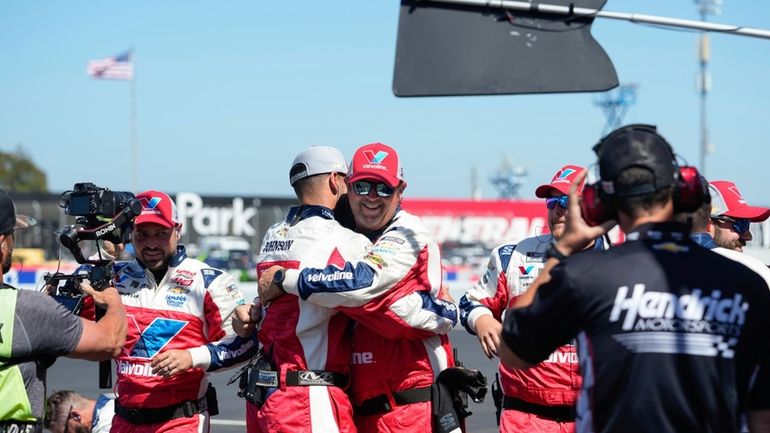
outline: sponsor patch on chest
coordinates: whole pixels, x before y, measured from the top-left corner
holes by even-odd
[[[525,257],[525,261],[529,263],[541,263],[545,261],[545,256],[543,252],[527,252]]]
[[[538,275],[541,268],[539,266],[530,265],[518,266],[519,274],[518,281],[519,283],[518,292],[514,295],[518,295],[522,293],[527,290],[534,281]]]
[[[404,239],[392,236],[384,236],[379,239],[378,243],[381,242],[390,242],[402,245],[406,242],[405,241]]]
[[[365,257],[365,259],[376,266],[380,269],[381,269],[388,266],[387,262],[380,256],[372,252]]]
[[[188,286],[192,285],[195,275],[193,272],[185,270],[177,270],[170,280],[171,283],[177,284],[183,286]]]
[[[166,304],[169,306],[178,308],[184,305],[188,298],[186,295],[181,294],[177,295],[173,294],[169,294],[165,296]]]
[[[189,293],[190,289],[185,287],[173,287],[168,289],[168,292],[174,294],[185,294]]]

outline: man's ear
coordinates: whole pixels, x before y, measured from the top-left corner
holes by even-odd
[[[712,218],[708,218],[707,225],[707,231],[711,236],[713,238],[715,237],[715,233],[716,229],[711,219]]]
[[[329,183],[329,187],[332,193],[336,196],[340,195],[340,191],[341,189],[336,181],[336,176],[338,176],[334,173],[330,173],[328,183]]]
[[[403,198],[403,195],[404,191],[406,188],[406,184],[405,182],[401,182],[395,189],[395,190],[399,197],[399,201],[400,203]]]
[[[81,422],[83,418],[83,414],[81,410],[73,408],[71,412],[70,417],[78,422]]]

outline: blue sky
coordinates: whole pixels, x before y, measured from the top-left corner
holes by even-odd
[[[136,50],[139,154],[138,190],[193,191],[206,194],[290,196],[287,171],[294,155],[311,144],[336,145],[349,157],[357,146],[374,141],[386,142],[401,152],[408,184],[408,197],[468,197],[471,167],[480,171],[483,194],[488,199],[496,195],[486,178],[498,168],[503,155],[530,170],[522,196],[532,199],[535,186],[549,179],[563,163],[591,164],[594,159],[590,149],[600,135],[606,119],[589,94],[398,99],[391,92],[399,6],[398,1],[166,1],[119,2],[77,1],[2,2],[0,14],[0,150],[11,151],[20,143],[47,174],[51,191],[70,189],[74,182],[91,181],[118,191],[132,188],[129,164],[129,89],[128,82],[91,80],[84,72],[88,60],[115,55],[133,46]],[[751,203],[770,205],[768,159],[770,85],[770,40],[712,34],[712,92],[709,99],[711,137],[717,151],[706,160],[708,178],[734,180]],[[598,19],[592,33],[612,59],[622,83],[635,82],[639,86],[637,104],[630,109],[625,121],[657,124],[679,154],[695,165],[699,160],[699,106],[695,86],[697,33]],[[604,9],[697,19],[698,15],[692,0],[609,0]],[[722,15],[711,20],[770,29],[770,1],[725,1]]]

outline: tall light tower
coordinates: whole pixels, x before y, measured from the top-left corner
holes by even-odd
[[[489,180],[497,190],[498,194],[501,199],[513,199],[518,198],[518,194],[519,190],[523,184],[528,172],[526,167],[522,165],[513,165],[507,155],[504,154],[499,168]]]
[[[701,32],[699,43],[698,55],[699,59],[699,71],[697,79],[697,90],[700,95],[700,163],[699,168],[705,177],[706,169],[706,156],[712,152],[713,148],[709,141],[707,122],[707,94],[709,93],[711,85],[711,80],[707,69],[710,58],[710,40],[707,32]],[[701,17],[701,21],[707,21],[707,15],[717,15],[721,13],[722,0],[694,0],[697,6]]]
[[[606,118],[606,122],[602,132],[602,136],[622,126],[624,118],[629,108],[636,103],[636,91],[638,87],[636,83],[625,83],[614,89],[600,93],[594,97],[594,105],[599,106],[603,111]]]

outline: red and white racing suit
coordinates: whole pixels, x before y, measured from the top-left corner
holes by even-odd
[[[279,386],[272,392],[260,408],[247,401],[247,432],[252,433],[286,433],[301,432],[316,433],[355,432],[352,408],[344,389],[347,383],[336,386],[286,386],[287,373],[307,371],[326,371],[349,377],[349,364],[351,349],[349,318],[333,309],[302,301],[298,296],[286,295],[276,299],[265,309],[259,335],[263,350],[279,373]],[[357,256],[372,244],[367,238],[342,227],[334,218],[333,210],[320,206],[306,205],[292,208],[285,219],[269,228],[264,236],[257,262],[258,274],[275,264],[291,270],[306,267],[324,267],[330,264],[344,265],[345,260]]]
[[[561,347],[545,361],[529,369],[513,370],[501,364],[499,368],[501,387],[506,401],[523,401],[524,405],[518,404],[521,410],[503,409],[500,421],[500,431],[505,433],[512,432],[574,432],[574,422],[537,414],[539,407],[549,407],[543,413],[559,408],[568,413],[575,404],[581,384],[577,354],[573,343]],[[519,295],[523,294],[537,277],[545,262],[545,250],[552,241],[551,234],[526,238],[517,244],[504,244],[492,249],[486,274],[460,300],[461,322],[471,334],[475,335],[476,320],[483,315],[491,315],[501,323],[505,310],[513,305]]]
[[[349,392],[354,407],[367,406],[367,399],[385,400],[391,408],[368,415],[356,415],[356,426],[359,432],[430,432],[432,428],[430,392],[426,400],[404,404],[400,397],[403,391],[417,392],[423,388],[429,388],[442,370],[455,365],[447,334],[456,321],[456,308],[454,304],[437,299],[441,285],[442,276],[439,249],[418,217],[399,210],[371,247],[355,260],[349,260],[341,267],[334,265],[323,268],[305,268],[287,271],[283,286],[286,291],[316,304],[338,308],[358,321],[353,334],[353,349],[351,371],[352,380]]]
[[[115,391],[117,395],[116,414],[113,420],[111,433],[186,432],[209,432],[209,416],[206,410],[189,417],[184,416],[153,424],[132,424],[118,415],[117,404],[125,408],[143,410],[177,406],[184,402],[199,402],[205,395],[208,385],[207,372],[233,366],[250,358],[258,350],[254,339],[242,339],[235,334],[231,325],[231,317],[237,305],[245,303],[232,277],[221,270],[213,269],[198,260],[187,258],[184,247],[180,246],[170,262],[169,268],[161,281],[157,282],[153,274],[136,261],[116,263],[115,286],[120,294],[127,314],[128,327],[126,342],[120,355],[116,358],[117,376]],[[173,349],[187,349],[193,361],[193,368],[168,378],[152,374],[151,361],[156,354]]]

